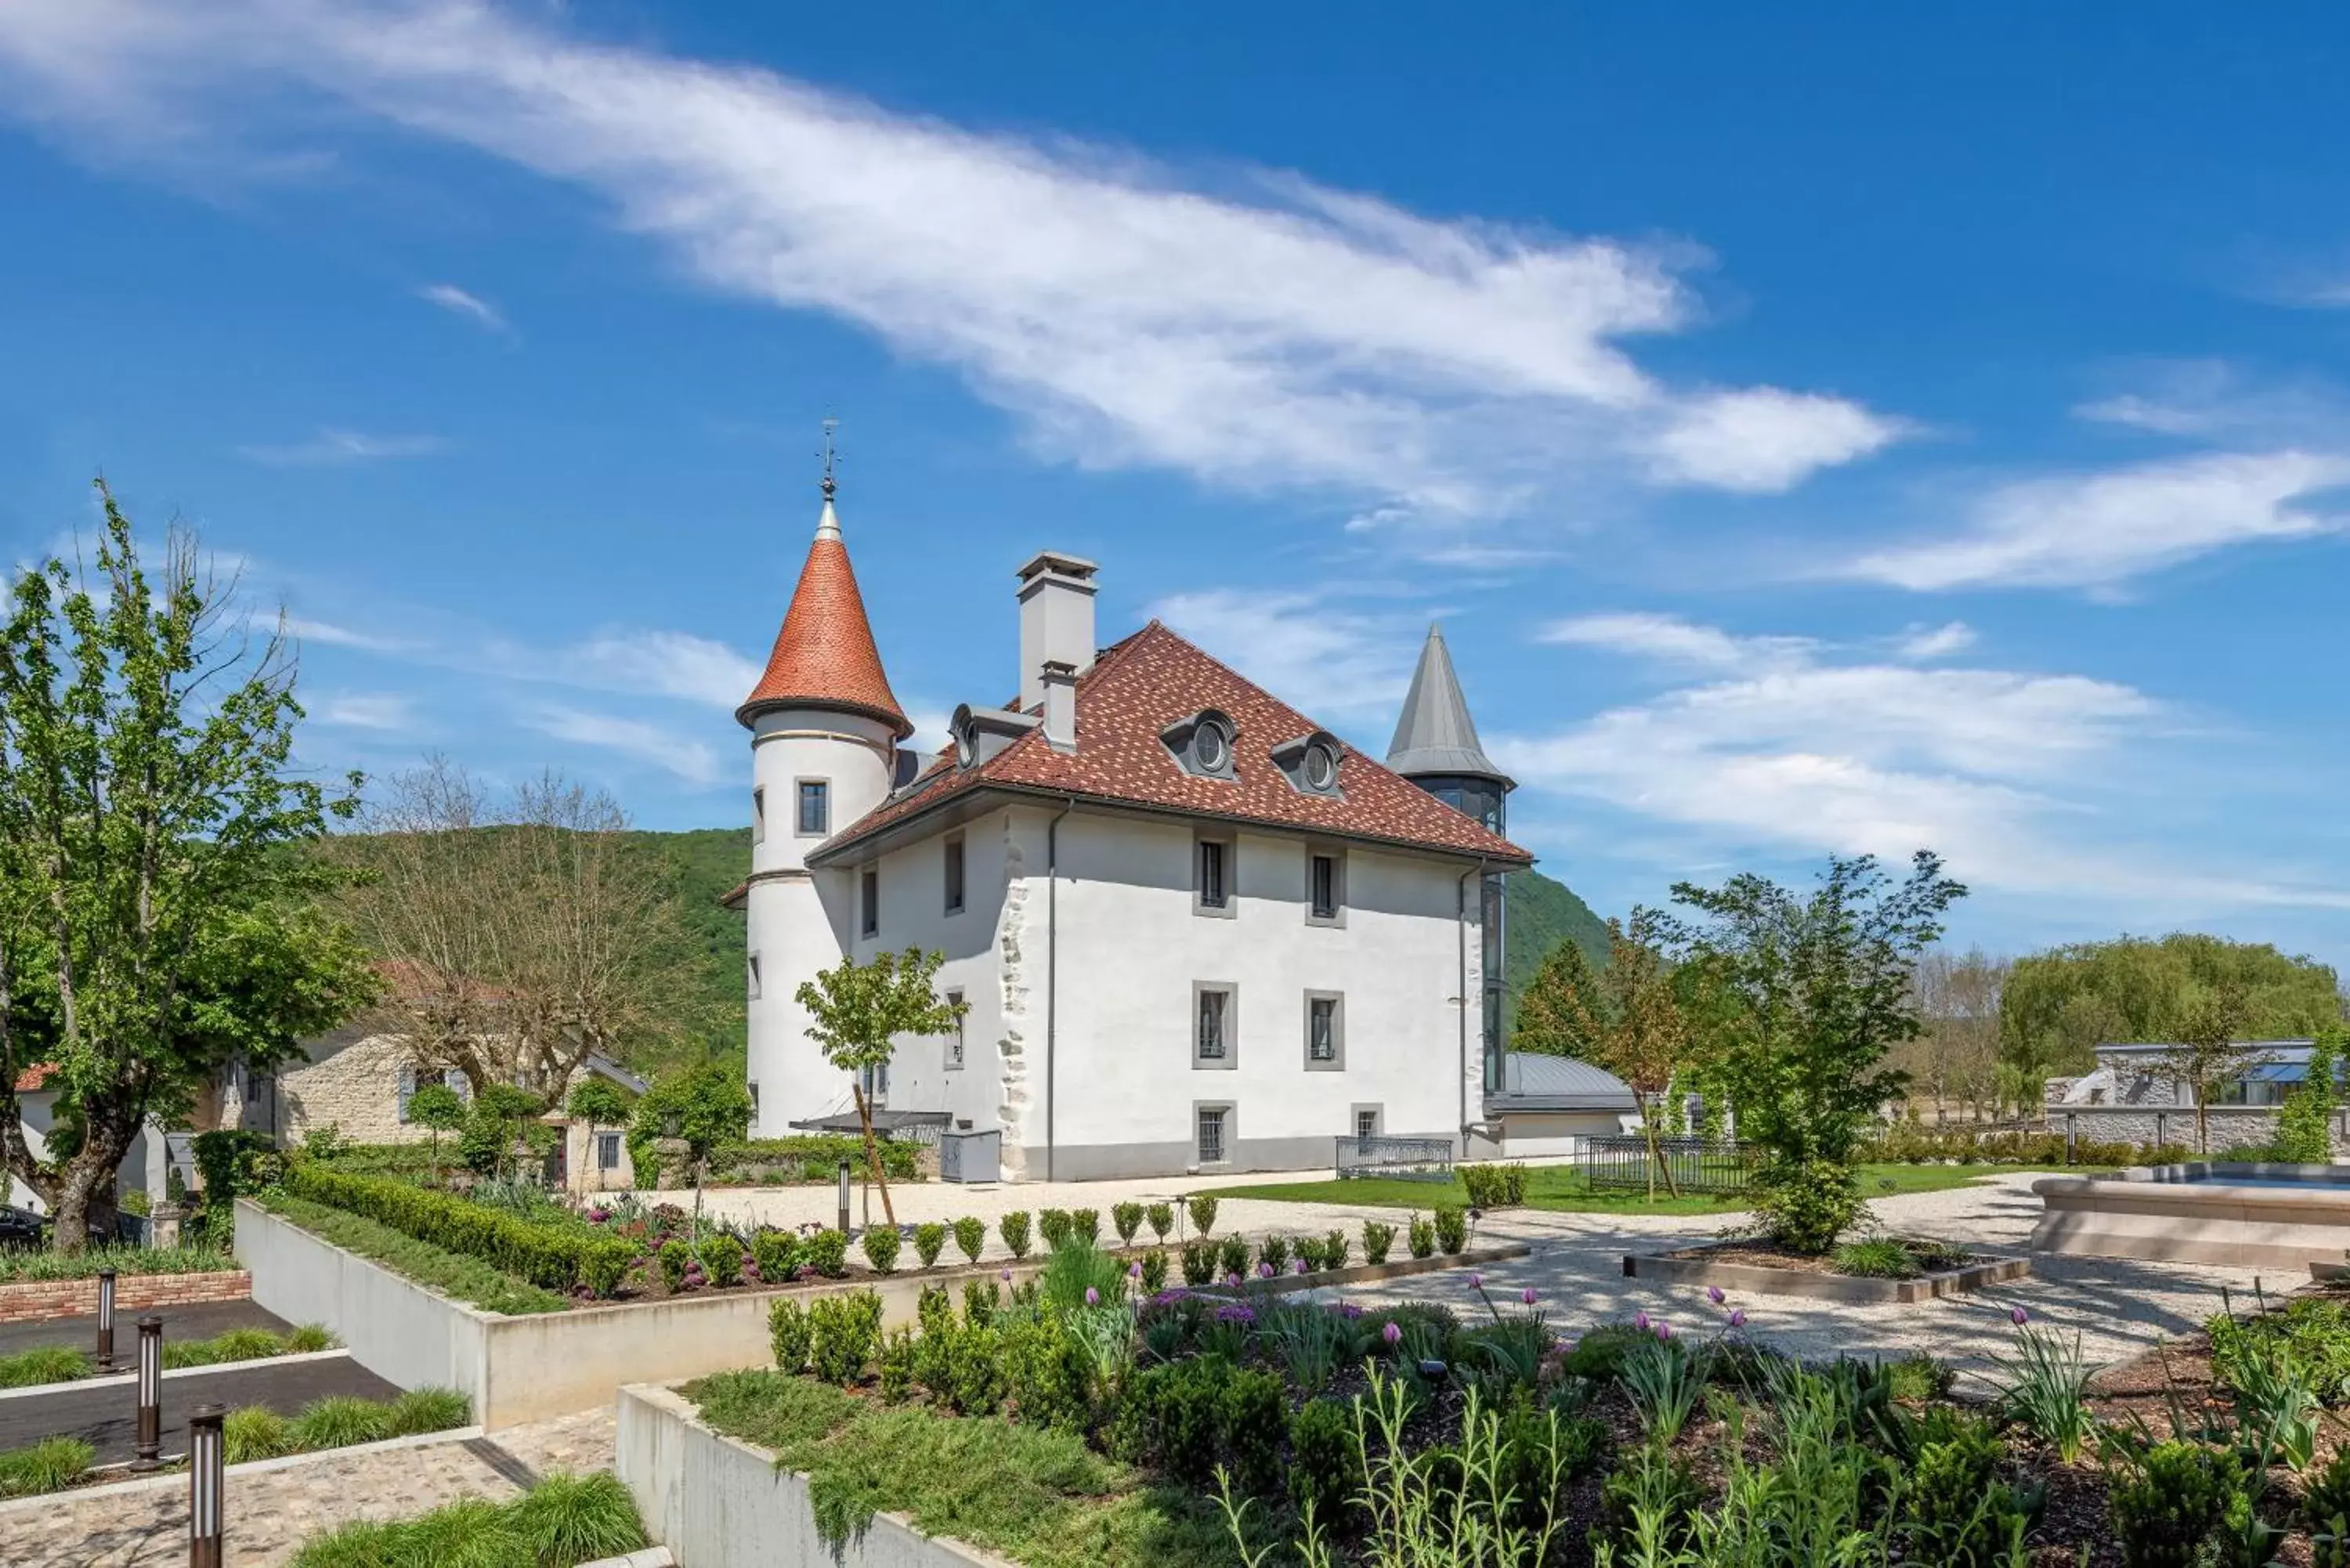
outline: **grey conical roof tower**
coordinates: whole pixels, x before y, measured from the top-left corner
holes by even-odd
[[[1513,783],[1484,754],[1439,626],[1431,624],[1386,759],[1388,769],[1411,778],[1440,775],[1481,777],[1494,780],[1510,788]]]

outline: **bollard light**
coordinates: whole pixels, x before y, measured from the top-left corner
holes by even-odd
[[[838,1231],[845,1236],[850,1231],[850,1201],[849,1198],[850,1163],[847,1158],[840,1158],[837,1168]]]
[[[99,1270],[98,1277],[98,1311],[96,1357],[101,1370],[111,1371],[114,1360],[114,1325],[117,1272],[112,1267]]]
[[[196,1405],[190,1412],[190,1568],[224,1568],[224,1445],[223,1425],[226,1408],[218,1403]]]
[[[138,1319],[137,1419],[134,1469],[152,1469],[159,1464],[161,1445],[161,1366],[163,1324],[161,1317],[151,1315]]]

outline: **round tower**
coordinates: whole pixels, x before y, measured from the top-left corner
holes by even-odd
[[[1506,832],[1506,800],[1515,783],[1484,754],[1440,628],[1431,624],[1386,759],[1386,765],[1498,835]],[[1503,1021],[1506,960],[1506,880],[1498,871],[1482,877],[1480,915],[1481,939],[1482,1079],[1488,1093],[1502,1088],[1503,1066]]]
[[[752,870],[745,890],[748,1006],[747,1075],[756,1106],[753,1136],[785,1137],[789,1123],[838,1112],[851,1106],[848,1076],[831,1067],[806,1033],[808,1016],[794,997],[799,984],[839,961],[851,944],[856,912],[852,870],[809,868],[806,856],[881,804],[893,787],[897,744],[913,732],[889,685],[837,518],[834,480],[827,472],[815,537],[761,680],[735,712],[751,734],[754,778]]]

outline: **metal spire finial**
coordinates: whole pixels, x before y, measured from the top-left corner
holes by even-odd
[[[827,504],[834,500],[837,493],[836,468],[838,460],[834,437],[839,422],[837,418],[827,417],[821,422],[824,434],[824,447],[820,454],[824,464],[821,483],[822,495]]]

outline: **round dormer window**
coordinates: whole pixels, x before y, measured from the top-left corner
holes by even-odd
[[[1192,747],[1195,764],[1203,773],[1222,773],[1227,766],[1231,759],[1232,741],[1230,732],[1222,720],[1210,719],[1201,722],[1194,732]]]
[[[1303,775],[1309,788],[1317,792],[1328,792],[1336,786],[1338,761],[1335,749],[1326,744],[1317,742],[1307,747],[1303,763]]]

